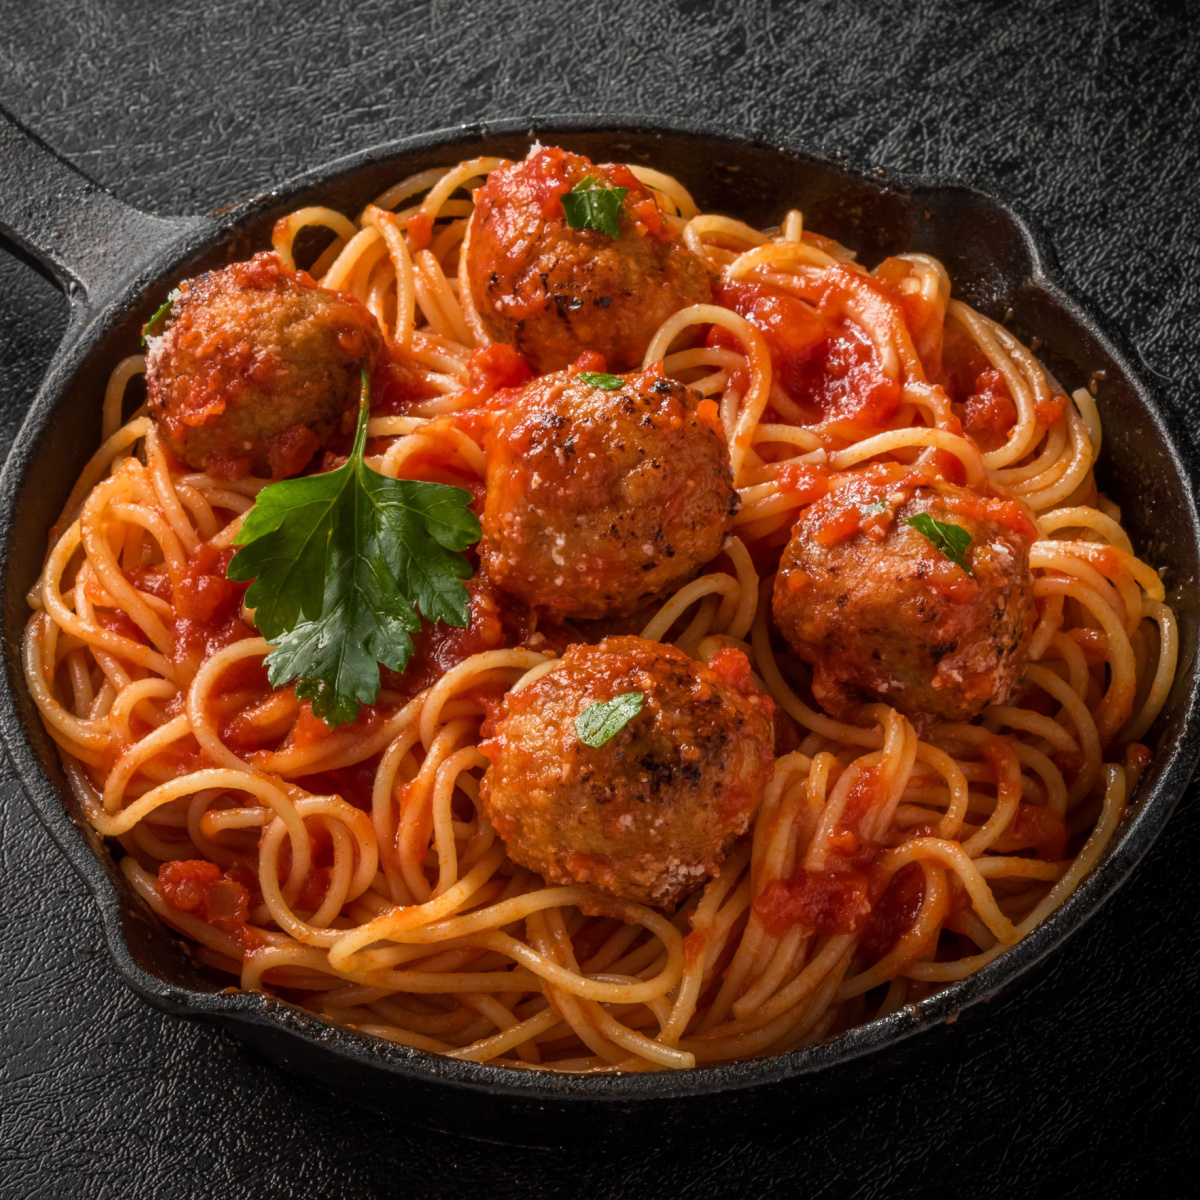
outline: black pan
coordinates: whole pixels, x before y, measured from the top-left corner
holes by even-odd
[[[0,476],[0,610],[6,656],[0,679],[0,732],[36,813],[96,898],[115,965],[134,991],[165,1010],[214,1020],[279,1063],[390,1113],[458,1133],[544,1144],[608,1134],[644,1134],[686,1121],[689,1131],[744,1122],[851,1085],[922,1052],[931,1039],[911,1035],[943,1027],[1026,971],[1081,925],[1113,894],[1159,834],[1192,774],[1200,749],[1196,728],[1200,691],[1195,652],[1200,624],[1200,521],[1192,498],[1200,452],[1179,433],[1122,341],[1064,290],[1046,239],[1008,205],[969,188],[857,169],[794,147],[747,139],[727,131],[617,117],[509,121],[431,132],[360,152],[209,217],[161,218],[132,209],[82,176],[29,133],[0,114],[0,231],[10,248],[61,285],[71,304],[67,331]],[[131,891],[105,844],[84,821],[21,677],[19,642],[28,611],[23,597],[41,568],[49,528],[99,438],[101,394],[114,361],[137,350],[139,329],[178,280],[268,246],[272,222],[298,205],[320,203],[351,213],[404,174],[481,154],[524,155],[532,129],[544,140],[605,160],[642,161],[679,176],[704,209],[727,212],[761,227],[778,221],[789,206],[800,206],[810,227],[850,245],[869,266],[890,252],[927,251],[946,263],[957,295],[1027,338],[1068,390],[1089,383],[1095,370],[1106,373],[1099,394],[1106,435],[1099,473],[1141,555],[1164,572],[1183,635],[1178,678],[1161,717],[1146,739],[1155,753],[1116,839],[1074,895],[1032,934],[982,970],[926,1001],[819,1045],[788,1054],[684,1072],[601,1077],[559,1076],[450,1061],[362,1036],[267,996],[229,991],[193,965],[180,942]]]

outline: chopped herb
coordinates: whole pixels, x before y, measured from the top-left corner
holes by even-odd
[[[576,732],[580,740],[590,747],[602,747],[643,710],[644,693],[634,691],[620,695],[609,701],[598,701],[588,706],[576,717],[575,724]]]
[[[620,376],[599,372],[580,372],[578,377],[584,382],[592,386],[608,391],[618,390],[624,385],[624,381]]]
[[[370,387],[364,370],[356,439],[347,463],[333,471],[277,482],[261,490],[234,543],[242,547],[229,564],[228,577],[239,581],[254,580],[245,596],[261,632],[275,646],[266,659],[270,684],[276,688],[294,680],[298,697],[313,700],[313,713],[332,727],[355,720],[361,702],[374,703],[380,687],[379,664],[403,672],[414,649],[410,635],[421,627],[420,617],[461,627],[468,625],[468,592],[463,582],[473,571],[461,552],[480,538],[481,530],[466,490],[442,484],[393,479],[368,468],[364,461]]]
[[[882,500],[877,500],[867,505],[860,507],[860,513],[864,516],[869,516],[878,514],[884,512],[888,506],[886,502]]]
[[[602,188],[595,177],[588,176],[560,199],[569,225],[575,229],[595,229],[607,234],[615,239],[619,237],[618,219],[628,188]]]
[[[973,571],[966,561],[964,556],[972,541],[966,530],[957,525],[939,521],[925,513],[921,513],[905,518],[905,523],[917,530],[923,536],[939,551],[973,577]]]
[[[148,337],[156,335],[154,327],[169,316],[173,301],[170,297],[153,314],[143,327],[141,341],[142,345],[146,347]]]

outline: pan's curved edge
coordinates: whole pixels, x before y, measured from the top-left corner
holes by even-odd
[[[622,1101],[699,1096],[815,1074],[835,1064],[852,1061],[951,1019],[1030,969],[1088,920],[1125,880],[1167,822],[1200,758],[1196,727],[1200,706],[1200,680],[1192,663],[1186,707],[1188,729],[1168,766],[1106,853],[1065,904],[1022,941],[979,972],[921,1003],[822,1043],[782,1055],[676,1073],[598,1077],[558,1076],[454,1061],[360,1035],[282,1001],[255,993],[197,992],[175,987],[146,972],[135,959],[125,938],[125,904],[106,868],[62,804],[25,738],[8,670],[0,673],[0,733],[31,806],[96,899],[106,939],[119,973],[138,994],[169,1011],[249,1028],[284,1025],[306,1040],[337,1041],[336,1052],[402,1077],[443,1082],[471,1092],[552,1099],[609,1098]],[[1102,344],[1141,396],[1180,477],[1195,480],[1198,471],[1180,453],[1181,433],[1170,409],[1145,378],[1124,338],[1075,297],[1064,282],[1046,236],[1020,208],[976,187],[926,177],[874,172],[846,158],[830,158],[785,139],[739,136],[703,123],[664,123],[632,114],[547,116],[458,125],[376,145],[299,175],[220,214],[217,225],[205,227],[207,241],[265,212],[290,195],[366,165],[492,135],[599,133],[697,137],[785,153],[872,187],[907,192],[956,192],[991,207],[1018,232],[1033,264],[1028,281],[1042,287]],[[12,512],[37,434],[86,352],[102,340],[114,321],[100,314],[69,338],[38,392],[0,476],[0,577],[7,571]],[[146,265],[122,293],[121,306],[200,248],[186,237]],[[6,668],[20,651],[5,630]],[[1192,533],[1200,528],[1194,499],[1187,498]]]

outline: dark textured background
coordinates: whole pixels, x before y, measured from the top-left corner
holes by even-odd
[[[1130,336],[1192,429],[1200,371],[1200,6],[1195,3],[717,3],[598,0],[457,3],[163,2],[0,0],[0,103],[123,199],[164,213],[209,210],[339,154],[416,130],[467,119],[607,109],[722,121],[751,133],[786,136],[860,161],[971,180],[1019,200],[1052,235],[1069,281]],[[0,765],[0,1197],[439,1197],[474,1191],[493,1197],[1040,1195],[1134,1195],[1197,1167],[1199,941],[1194,894],[1200,791],[1194,788],[1133,880],[1086,930],[1004,996],[966,1034],[944,1037],[902,1072],[881,1063],[870,1093],[780,1114],[773,1126],[701,1141],[685,1128],[651,1146],[595,1146],[586,1128],[569,1152],[502,1150],[409,1129],[284,1077],[223,1033],[153,1011],[127,992],[108,964],[91,904]],[[0,253],[0,450],[5,449],[64,328],[65,303],[40,277]]]

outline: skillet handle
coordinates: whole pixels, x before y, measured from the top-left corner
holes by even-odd
[[[74,307],[97,308],[135,275],[137,267],[170,242],[181,241],[214,222],[204,217],[165,218],[151,215],[124,203],[58,155],[39,138],[0,108],[0,243],[63,289]]]

